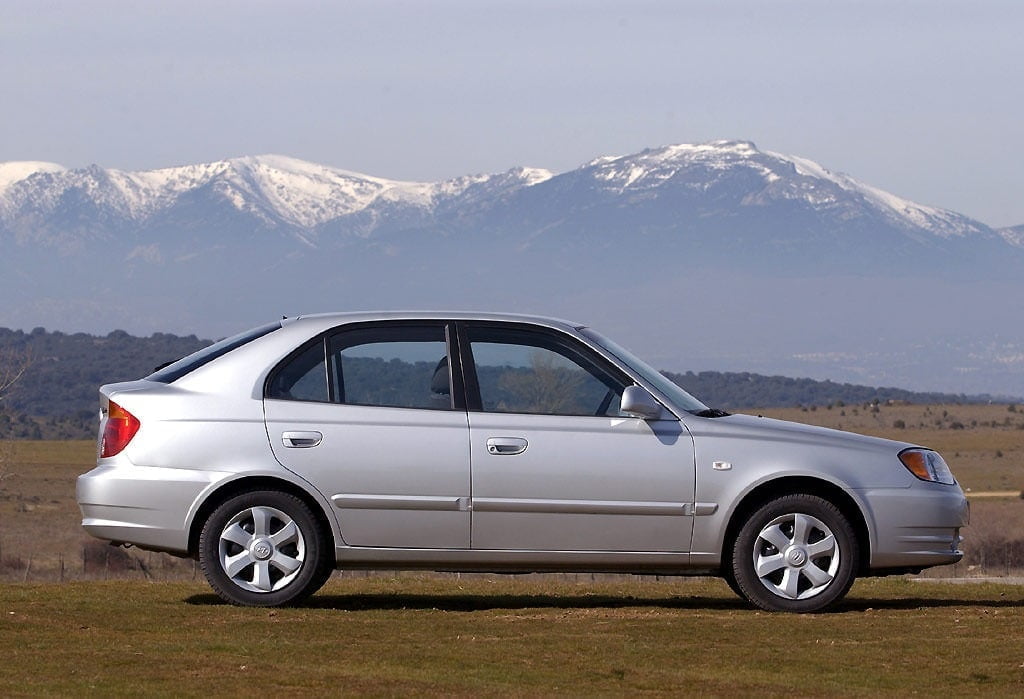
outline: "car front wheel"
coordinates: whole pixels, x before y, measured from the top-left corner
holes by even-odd
[[[230,498],[215,509],[205,523],[199,540],[199,560],[205,576],[216,593],[228,602],[246,606],[278,606],[297,602],[312,594],[326,581],[333,564],[329,557],[327,538],[308,506],[293,495],[276,491],[254,491]]]
[[[756,510],[740,530],[732,551],[732,573],[742,596],[758,607],[770,611],[811,612],[822,610],[842,598],[854,583],[859,555],[856,534],[847,517],[829,501],[810,494],[791,494],[768,502]]]

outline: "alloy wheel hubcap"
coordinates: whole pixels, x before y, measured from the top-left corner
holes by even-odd
[[[219,564],[232,583],[247,591],[265,593],[280,590],[291,582],[301,571],[305,560],[306,550],[304,538],[296,522],[287,514],[275,508],[264,506],[256,506],[239,512],[225,526],[219,537]]]
[[[806,599],[822,593],[834,580],[838,572],[841,560],[841,553],[836,538],[828,526],[816,517],[801,513],[792,513],[777,517],[763,527],[756,539],[753,554],[754,569],[758,578],[767,589],[777,596],[788,599]]]

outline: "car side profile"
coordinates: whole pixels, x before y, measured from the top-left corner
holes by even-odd
[[[498,314],[389,313],[316,314],[284,319],[227,339],[136,380],[102,386],[97,466],[78,478],[77,495],[86,531],[102,540],[197,558],[211,587],[228,602],[259,607],[296,603],[319,589],[335,568],[511,572],[570,571],[722,576],[740,596],[766,611],[821,611],[844,597],[856,577],[911,572],[960,560],[960,529],[968,523],[968,502],[940,454],[921,446],[711,409],[622,347],[582,325],[545,318]]]

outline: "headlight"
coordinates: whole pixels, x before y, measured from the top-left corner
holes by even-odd
[[[934,451],[921,448],[909,448],[899,453],[898,457],[903,465],[918,478],[922,480],[951,485],[956,482],[952,473],[941,455]]]

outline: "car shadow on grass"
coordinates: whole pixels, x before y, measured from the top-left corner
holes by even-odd
[[[470,612],[503,609],[513,610],[532,609],[589,609],[656,608],[736,610],[748,607],[742,600],[702,596],[657,598],[599,595],[502,595],[454,594],[448,595],[379,593],[381,594],[354,594],[350,595],[320,594],[311,597],[297,605],[302,608],[329,609],[348,611],[389,610],[434,610],[458,612]],[[213,594],[200,594],[186,598],[186,603],[197,605],[213,605],[228,604]]]
[[[329,609],[345,611],[412,610],[433,610],[455,612],[470,612],[494,610],[556,609],[604,609],[649,608],[702,611],[760,611],[739,598],[696,596],[658,598],[598,595],[491,595],[461,594],[441,595],[380,593],[344,595],[320,594],[303,601],[297,607],[311,609]],[[922,608],[971,607],[1021,607],[1021,600],[915,598],[857,598],[844,600],[824,613],[913,610]],[[184,602],[194,605],[228,605],[215,594],[201,594],[187,597]]]

